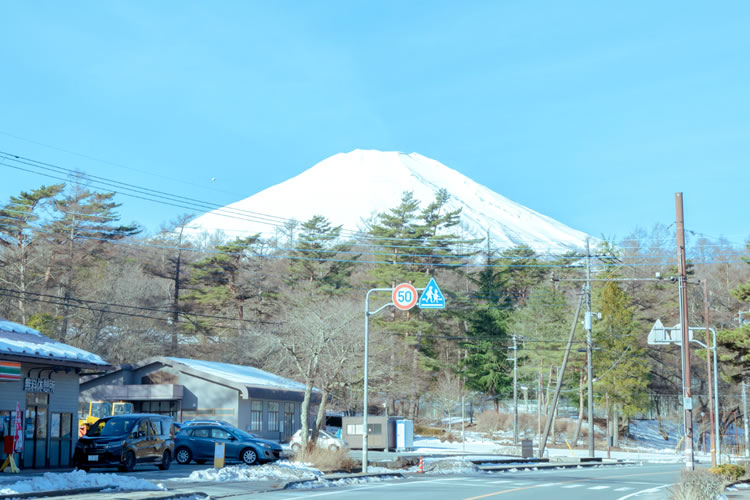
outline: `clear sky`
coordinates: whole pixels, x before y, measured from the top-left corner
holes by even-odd
[[[292,177],[329,156],[359,148],[415,152],[434,158],[513,200],[589,234],[620,239],[635,230],[675,220],[674,192],[684,192],[686,229],[740,243],[750,236],[747,214],[750,203],[750,2],[644,1],[636,2],[432,1],[192,1],[30,2],[8,0],[0,3],[0,150],[136,185],[220,204],[236,201]],[[187,210],[119,196],[124,221],[139,221],[152,231]],[[0,199],[56,181],[1,165]]]

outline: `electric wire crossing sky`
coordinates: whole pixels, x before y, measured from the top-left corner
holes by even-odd
[[[445,309],[445,300],[443,295],[434,278],[431,278],[420,298],[419,303],[419,307],[423,309]]]

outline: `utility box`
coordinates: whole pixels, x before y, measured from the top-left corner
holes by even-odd
[[[396,447],[397,451],[409,451],[413,449],[413,420],[398,420],[396,423]]]
[[[522,439],[521,442],[521,446],[522,458],[533,458],[534,454],[533,453],[533,441],[530,439]]]
[[[368,415],[368,449],[378,449],[386,451],[397,449],[397,444],[396,440],[397,436],[397,422],[404,419],[400,417],[375,416]],[[348,444],[351,449],[362,449],[362,434],[363,416],[345,417],[342,420],[342,437]]]

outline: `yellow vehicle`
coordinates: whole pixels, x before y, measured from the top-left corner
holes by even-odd
[[[88,409],[88,413],[82,412],[79,421],[79,429],[83,427],[86,424],[91,425],[101,418],[109,416],[133,413],[133,404],[129,402],[125,402],[121,401],[117,402],[105,401],[90,401]]]

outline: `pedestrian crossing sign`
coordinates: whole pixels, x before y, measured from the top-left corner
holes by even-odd
[[[419,301],[419,307],[423,309],[445,309],[445,300],[443,294],[434,279],[432,277],[423,292]]]

